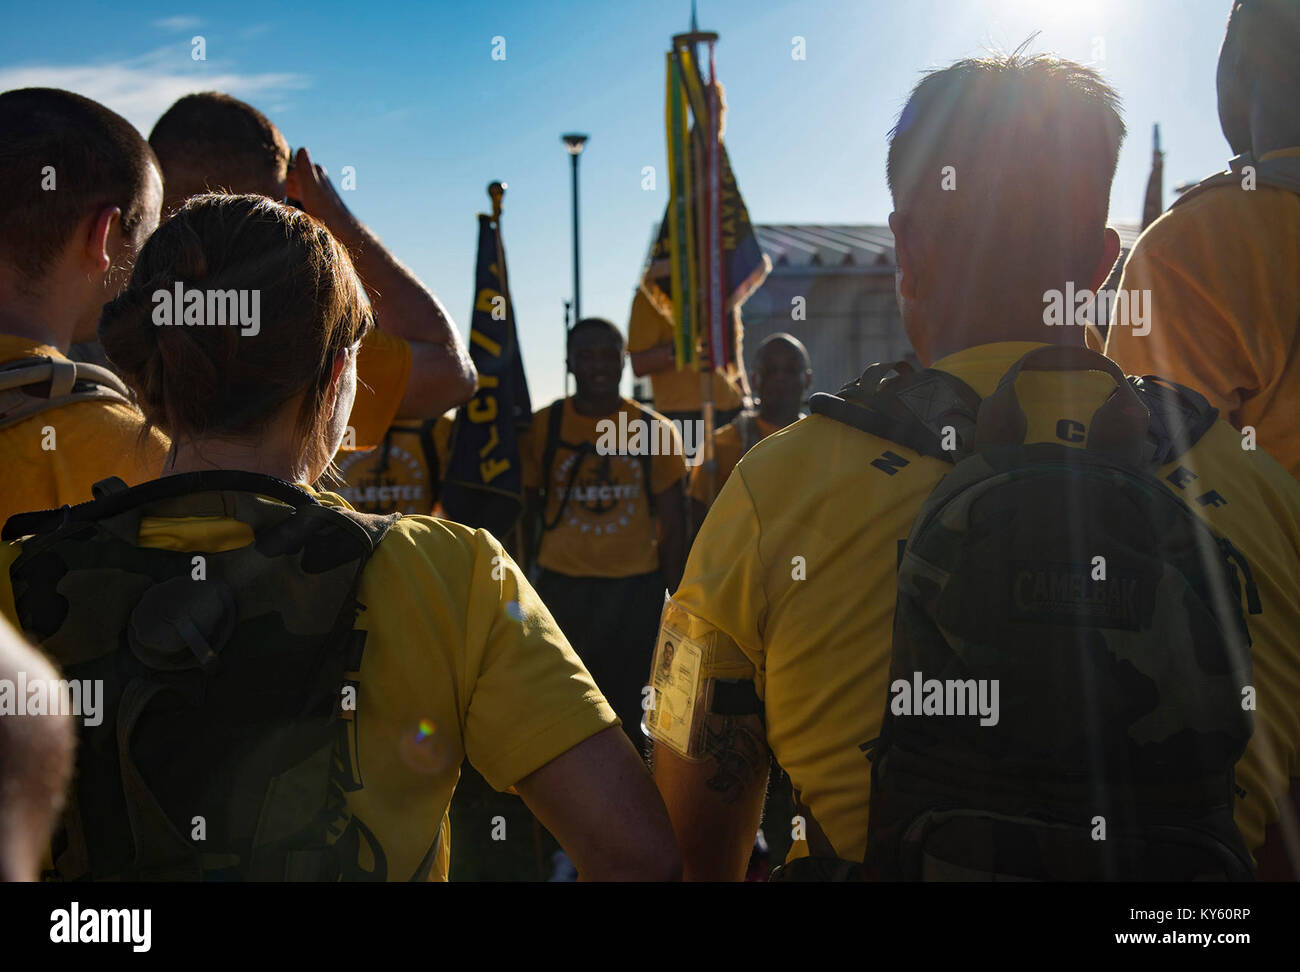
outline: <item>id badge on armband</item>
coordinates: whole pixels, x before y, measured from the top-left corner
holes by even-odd
[[[684,758],[701,759],[704,719],[709,707],[708,691],[712,683],[702,677],[708,658],[708,636],[690,637],[691,620],[698,621],[670,600],[665,605],[653,659],[644,725],[645,730],[656,742],[667,746]]]

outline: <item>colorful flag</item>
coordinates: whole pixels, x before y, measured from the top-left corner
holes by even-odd
[[[486,528],[502,542],[515,524],[522,509],[522,481],[517,431],[531,422],[532,407],[520,353],[499,228],[489,216],[480,214],[474,303],[471,321],[470,355],[479,375],[476,395],[459,410],[452,433],[448,469],[440,500],[448,518],[469,526]]]
[[[659,313],[672,322],[678,368],[699,365],[695,349],[707,333],[714,368],[734,360],[739,316],[735,311],[761,285],[771,268],[770,259],[762,252],[721,139],[706,134],[718,131],[721,107],[716,86],[702,83],[695,56],[684,45],[667,54],[667,120],[669,171],[669,201],[639,287]]]

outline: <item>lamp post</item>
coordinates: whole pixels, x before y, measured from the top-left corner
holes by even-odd
[[[561,136],[571,159],[572,195],[573,269],[573,319],[575,323],[581,319],[580,304],[580,250],[579,225],[578,161],[588,138],[587,134],[569,133]],[[566,312],[565,334],[566,350],[569,324]],[[568,374],[566,368],[565,383],[566,397],[568,392]]]

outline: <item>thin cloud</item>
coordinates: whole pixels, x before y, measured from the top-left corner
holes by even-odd
[[[194,29],[201,25],[200,17],[191,15],[178,15],[152,21],[151,26],[166,30],[181,31]]]
[[[184,94],[217,89],[253,103],[274,98],[278,101],[288,92],[309,87],[307,76],[291,73],[245,73],[211,60],[198,62],[191,60],[189,44],[174,44],[134,58],[96,64],[29,64],[0,69],[0,91],[26,87],[54,87],[72,91],[97,100],[125,117],[146,134],[163,111]]]

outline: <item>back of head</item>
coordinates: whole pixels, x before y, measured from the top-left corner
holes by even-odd
[[[127,288],[104,309],[98,332],[106,354],[134,391],[149,425],[159,427],[174,440],[224,438],[254,441],[288,402],[303,394],[296,421],[302,447],[296,460],[323,466],[334,449],[324,441],[335,356],[358,343],[371,322],[370,312],[347,252],[319,222],[302,212],[261,197],[208,194],[194,198],[158,229],[142,250]],[[173,305],[174,324],[158,311],[180,287],[183,293],[199,292],[207,324],[182,323],[182,307]],[[257,329],[213,325],[213,305],[233,301],[255,309]]]
[[[148,139],[163,168],[165,195],[164,211],[171,212],[192,195],[219,190],[237,194],[254,194],[281,199],[289,160],[289,145],[274,124],[253,106],[220,92],[205,92],[182,97],[159,118]]]
[[[156,221],[157,200],[150,191],[151,172],[158,164],[148,144],[128,121],[97,102],[70,92],[55,89],[29,88],[0,93],[0,263],[10,266],[28,290],[39,284],[84,219],[108,206],[120,209],[122,234],[137,246]]]
[[[1245,153],[1261,143],[1266,150],[1300,144],[1300,105],[1296,93],[1300,86],[1300,0],[1233,0],[1228,24],[1220,55],[1217,77],[1220,121],[1224,135],[1235,153]]]
[[[887,171],[896,210],[921,261],[920,281],[943,312],[959,313],[976,303],[1005,303],[1007,313],[1041,312],[1043,292],[1072,280],[1086,288],[1101,259],[1110,188],[1125,128],[1118,112],[1119,98],[1093,69],[1048,55],[1029,56],[1018,51],[1009,55],[963,60],[927,75],[915,88],[891,135]]]

